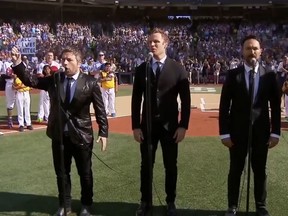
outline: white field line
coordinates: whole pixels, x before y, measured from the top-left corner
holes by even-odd
[[[220,110],[213,108],[215,109],[211,108],[213,109],[206,108],[206,105],[215,105],[219,103],[206,103],[204,98],[200,98],[201,103],[200,104],[200,108],[202,112],[214,112],[218,113],[219,111]]]

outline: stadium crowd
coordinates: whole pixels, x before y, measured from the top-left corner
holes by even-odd
[[[262,22],[253,22],[226,20],[217,21],[213,20],[203,20],[196,23],[186,19],[180,20],[173,20],[166,22],[153,23],[153,25],[165,29],[171,41],[170,45],[167,50],[169,56],[183,64],[193,77],[195,82],[206,82],[208,74],[218,76],[228,68],[232,68],[241,63],[240,49],[239,42],[244,35],[253,34],[260,37],[264,48],[263,63],[269,64],[276,73],[277,65],[281,62],[282,56],[288,52],[288,43],[287,39],[288,31],[288,24],[284,22],[282,23]],[[49,49],[54,52],[56,62],[60,51],[63,46],[72,44],[79,46],[85,55],[84,68],[92,70],[96,60],[98,51],[104,51],[106,59],[115,61],[117,68],[116,72],[132,72],[136,66],[145,61],[148,51],[145,41],[147,40],[147,34],[149,27],[142,23],[114,23],[105,27],[99,22],[87,25],[72,23],[56,24],[55,28],[46,23],[37,23],[13,21],[10,23],[2,23],[0,27],[0,51],[1,65],[10,60],[9,52],[19,39],[24,38],[36,37],[36,52],[28,55],[30,61],[31,69],[36,71],[38,66],[44,59],[45,54]],[[216,72],[216,65],[218,62],[221,66],[219,72]],[[2,67],[2,72],[6,69]],[[198,74],[198,80],[195,79]]]

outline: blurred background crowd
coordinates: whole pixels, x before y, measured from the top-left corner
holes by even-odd
[[[26,55],[29,66],[32,72],[36,73],[40,63],[44,60],[47,51],[54,51],[55,61],[59,61],[57,57],[64,46],[73,44],[79,46],[85,55],[82,67],[83,71],[88,73],[93,70],[93,66],[97,61],[99,51],[105,53],[105,60],[113,62],[116,67],[116,72],[121,73],[130,73],[148,57],[148,51],[146,43],[149,28],[156,27],[163,28],[169,36],[170,40],[170,44],[167,50],[169,56],[184,65],[187,70],[190,74],[190,81],[194,83],[204,83],[211,82],[218,83],[220,77],[224,74],[227,69],[237,67],[241,62],[241,40],[245,35],[254,34],[261,38],[264,51],[262,58],[263,64],[276,72],[279,64],[283,60],[283,56],[288,52],[288,22],[278,22],[260,21],[250,22],[242,20],[237,20],[229,19],[225,20],[205,19],[194,22],[189,19],[180,18],[171,20],[159,22],[153,22],[150,26],[139,22],[114,22],[108,25],[104,25],[102,21],[87,24],[79,23],[58,23],[53,26],[48,23],[42,23],[13,20],[9,23],[0,20],[0,66],[10,61],[9,51],[21,38],[36,38],[36,49],[35,53]]]

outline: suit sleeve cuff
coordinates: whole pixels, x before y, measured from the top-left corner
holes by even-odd
[[[222,140],[223,139],[230,138],[230,134],[222,134],[224,135],[220,135],[220,139]]]
[[[280,139],[280,135],[272,133],[271,132],[270,136],[276,138]]]

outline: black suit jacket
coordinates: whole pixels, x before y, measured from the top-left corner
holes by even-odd
[[[219,123],[220,135],[226,134],[230,134],[231,138],[233,142],[246,142],[248,137],[249,119],[250,116],[249,95],[245,80],[245,70],[244,65],[235,69],[228,71],[222,90],[220,102],[219,115]],[[253,105],[253,110],[255,121],[253,127],[253,140],[259,142],[266,144],[270,136],[270,133],[280,135],[280,131],[281,113],[279,92],[275,72],[266,71],[260,64],[258,72],[259,72],[259,81],[258,88]],[[269,105],[271,109],[271,122],[269,116]]]
[[[157,86],[152,83],[155,78],[151,65],[148,69],[151,74],[151,89],[152,101],[150,101],[152,112],[152,119],[156,114],[157,110],[159,111],[160,119],[165,128],[170,131],[175,131],[179,127],[188,128],[191,102],[188,75],[182,66],[173,60],[168,58],[167,58],[161,72]],[[147,101],[145,92],[146,90],[146,69],[147,63],[145,62],[136,68],[132,97],[131,109],[132,113],[132,129],[141,128],[143,129],[146,124],[146,105]],[[178,115],[179,115],[177,99],[178,93],[181,100],[181,112],[180,123],[178,120]],[[158,90],[159,105],[157,109],[157,105],[154,101]],[[142,119],[141,116],[141,104],[143,95],[144,99],[142,106]]]
[[[81,136],[81,139],[75,130],[68,123],[68,131],[71,139],[74,143],[79,144],[84,143],[88,144],[93,142],[93,132],[90,111],[90,105],[92,102],[95,112],[96,120],[99,126],[99,136],[108,137],[108,123],[107,118],[99,85],[97,83],[96,79],[81,72],[77,80],[77,84],[74,95],[67,109],[71,114],[74,124]],[[61,103],[59,104],[63,105],[65,99],[64,88],[63,84],[65,79],[65,75],[64,72],[56,73],[53,76],[40,78],[30,75],[29,71],[25,70],[25,65],[22,63],[13,68],[13,70],[25,85],[35,88],[44,90],[49,92],[51,105],[47,131],[47,136],[54,140],[60,140],[61,134],[60,136],[60,131],[59,117],[58,94],[57,89],[55,86],[59,80],[59,84]],[[63,113],[61,113],[63,125],[67,122]]]

